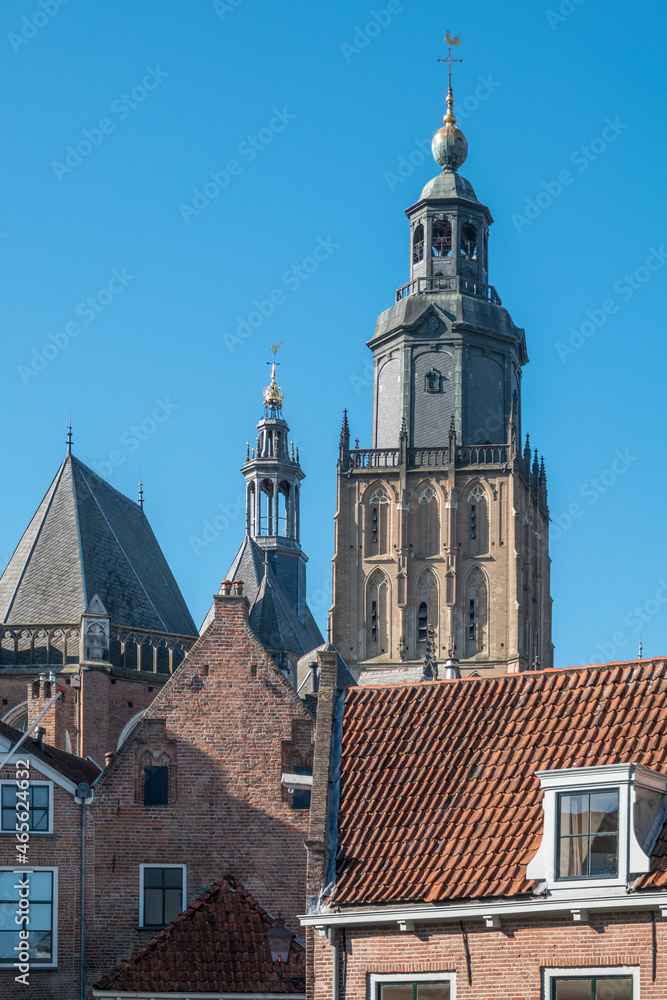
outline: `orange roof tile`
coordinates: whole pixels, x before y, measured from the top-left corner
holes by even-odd
[[[667,660],[659,660],[529,672],[502,676],[388,686],[348,688],[345,696],[338,829],[337,882],[332,902],[338,906],[492,897],[529,893],[535,884],[525,878],[526,865],[539,845],[542,829],[541,790],[536,770],[632,762],[667,773]],[[654,848],[652,871],[640,879],[639,888],[667,887],[667,824]]]

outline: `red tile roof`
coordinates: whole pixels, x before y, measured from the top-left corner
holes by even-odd
[[[305,993],[305,948],[293,939],[289,960],[280,976],[274,966],[265,933],[275,922],[248,892],[231,877],[215,884],[173,921],[114,971],[94,985],[97,989],[126,991],[196,992]]]
[[[20,748],[19,753],[30,754],[33,758],[49,765],[69,780],[77,784],[84,782],[91,785],[100,774],[102,770],[89,761],[48,744],[43,743],[40,748],[34,742],[30,735]],[[0,721],[0,735],[14,745],[21,739],[23,733],[11,726]]]
[[[633,761],[667,774],[667,660],[654,660],[439,682],[348,689],[345,698],[338,831],[337,880],[332,902],[339,906],[513,896],[531,891],[535,883],[526,879],[526,865],[540,845],[542,830],[541,790],[535,771]],[[654,848],[652,872],[641,879],[640,888],[667,887],[667,826]]]

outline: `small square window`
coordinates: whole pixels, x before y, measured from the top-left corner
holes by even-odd
[[[30,833],[50,833],[52,829],[51,818],[51,785],[43,783],[30,783],[27,792],[27,799],[22,798],[25,792],[19,789],[15,782],[6,782],[1,785],[1,832],[15,832],[17,828],[17,823],[29,822]],[[17,798],[20,791],[21,799]]]
[[[618,873],[618,825],[619,793],[617,788],[603,790],[561,793],[558,797],[558,856],[557,877],[561,879],[584,878],[616,877]]]
[[[152,806],[157,805],[168,805],[168,766],[164,765],[157,766],[146,766],[144,770],[145,779],[144,790],[144,804]]]
[[[165,867],[141,866],[141,925],[145,927],[162,927],[167,925],[181,913],[184,907],[185,865],[171,865]]]

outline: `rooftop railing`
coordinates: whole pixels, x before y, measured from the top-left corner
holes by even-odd
[[[419,277],[407,283],[396,290],[396,303],[414,294],[422,294],[430,292],[456,292],[480,298],[497,305],[502,305],[502,301],[493,286],[484,284],[459,275],[436,275],[428,277]]]

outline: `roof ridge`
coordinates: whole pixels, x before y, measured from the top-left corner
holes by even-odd
[[[577,671],[596,670],[609,670],[620,667],[628,667],[634,665],[667,664],[667,656],[658,656],[626,661],[615,661],[608,663],[598,663],[560,667],[545,667],[538,670],[530,670],[485,676],[464,676],[457,678],[440,678],[436,680],[410,680],[380,684],[364,684],[358,686],[358,690],[378,690],[426,686],[440,686],[444,685],[477,682],[497,682],[506,680],[547,675],[552,676],[557,676]]]

